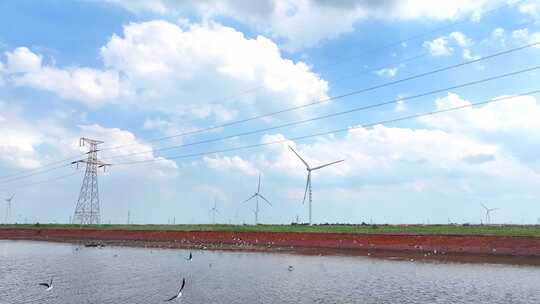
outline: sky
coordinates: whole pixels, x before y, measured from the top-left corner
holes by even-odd
[[[273,205],[260,204],[260,223],[289,223],[296,218],[307,222],[308,206],[302,203],[306,180],[306,168],[287,146],[293,147],[312,167],[338,160],[346,161],[313,172],[313,223],[485,223],[484,205],[498,209],[490,215],[494,223],[532,224],[540,219],[540,104],[539,100],[540,32],[540,1],[524,0],[431,1],[427,0],[339,1],[313,0],[213,1],[125,0],[33,1],[0,1],[0,194],[6,198],[14,194],[10,222],[67,222],[73,214],[85,169],[69,163],[86,157],[87,147],[79,147],[80,136],[104,141],[97,156],[112,165],[98,174],[102,223],[126,223],[129,211],[132,223],[210,223],[214,199],[219,213],[215,220],[221,223],[253,223],[254,202],[242,203],[256,191],[259,173],[262,181],[261,192]],[[457,107],[463,109],[425,116],[413,115]],[[4,222],[5,201],[1,203],[0,221]]]

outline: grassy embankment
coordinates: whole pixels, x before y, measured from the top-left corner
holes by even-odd
[[[303,225],[222,225],[210,225],[206,224],[202,225],[95,225],[85,226],[62,224],[51,224],[27,225],[19,224],[17,225],[0,225],[0,229],[7,228],[52,229],[96,229],[151,230],[184,231],[226,231],[249,232],[305,232],[328,233],[359,233],[363,234],[376,233],[397,233],[420,234],[436,234],[447,235],[451,234],[460,235],[481,235],[540,236],[540,225],[424,225],[315,225],[311,226]]]

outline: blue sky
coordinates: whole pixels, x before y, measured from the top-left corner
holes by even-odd
[[[287,223],[297,216],[306,221],[308,208],[302,202],[306,171],[286,145],[295,147],[313,165],[344,158],[346,162],[320,170],[313,175],[314,222],[348,222],[413,223],[480,222],[484,215],[480,203],[501,209],[492,215],[493,221],[509,223],[536,223],[540,215],[540,162],[537,155],[540,106],[537,95],[523,96],[459,111],[366,128],[357,126],[538,90],[538,70],[337,117],[217,142],[158,150],[292,122],[463,84],[540,65],[540,49],[536,46],[439,73],[339,99],[319,105],[196,134],[158,141],[154,139],[224,124],[371,87],[540,41],[540,3],[536,1],[450,1],[438,3],[418,0],[368,2],[351,0],[336,3],[315,0],[242,2],[238,1],[86,1],[0,1],[0,135],[0,191],[4,197],[16,193],[11,221],[65,222],[73,213],[83,174],[49,181],[78,171],[69,166],[26,177],[28,170],[48,169],[56,160],[82,158],[85,151],[77,146],[79,136],[105,140],[100,157],[114,165],[100,179],[102,222],[124,223],[129,209],[135,223],[165,223],[174,217],[177,223],[204,223],[212,220],[209,212],[215,196],[220,214],[217,220],[226,223],[253,222],[252,205],[240,203],[255,191],[258,173],[262,174],[263,193],[274,205],[261,207],[261,223]],[[256,148],[185,158],[174,157],[292,138],[348,127],[357,127],[346,132]],[[121,164],[132,162],[146,162],[138,165]]]

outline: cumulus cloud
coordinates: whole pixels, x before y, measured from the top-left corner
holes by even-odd
[[[30,119],[24,116],[23,109],[11,103],[0,101],[0,133],[4,136],[0,137],[0,166],[12,169],[13,171],[38,168],[45,164],[56,161],[60,158],[68,158],[77,159],[76,155],[80,154],[80,158],[84,158],[87,147],[79,147],[79,137],[86,137],[106,142],[99,147],[120,147],[113,149],[102,151],[99,156],[103,161],[114,164],[129,161],[152,161],[153,167],[144,171],[143,176],[151,178],[167,178],[177,176],[176,163],[161,157],[154,155],[152,146],[143,143],[130,132],[116,128],[107,128],[96,124],[88,125],[81,125],[75,128],[67,128],[61,114],[55,117],[51,116],[39,119]],[[129,172],[140,176],[142,172],[129,166],[115,166],[115,171]],[[69,165],[69,159],[64,162]],[[136,155],[129,155],[136,152]]]
[[[19,47],[11,52],[5,52],[6,61],[4,70],[2,73],[8,82],[16,86],[25,86],[58,94],[61,98],[78,100],[92,106],[99,105],[118,98],[120,94],[120,81],[117,73],[109,70],[103,71],[90,68],[74,67],[62,69],[54,66],[43,64],[43,60],[41,56],[31,51],[25,47]]]
[[[400,67],[393,67],[391,68],[385,68],[378,70],[375,72],[378,76],[390,78],[396,76],[398,72]]]
[[[421,118],[421,121],[433,127],[446,130],[480,130],[490,132],[500,132],[509,130],[523,135],[533,133],[540,127],[540,120],[536,119],[540,113],[540,106],[534,96],[520,96],[502,101],[489,104],[476,108],[466,108],[457,112],[451,112],[438,115],[432,117],[428,116]],[[463,106],[469,106],[471,102],[462,98],[458,94],[450,93],[442,98],[438,98],[435,102],[437,110],[442,110],[454,107]]]
[[[444,56],[452,54],[453,50],[453,48],[449,47],[448,38],[444,37],[440,37],[428,42],[424,42],[423,46],[428,49],[433,56]]]
[[[540,113],[540,104],[534,96],[520,96],[475,108],[466,108],[454,113],[450,112],[431,117],[423,117],[419,121],[430,127],[450,132],[466,134],[486,142],[496,142],[511,154],[524,159],[534,159],[538,157],[535,152],[531,151],[530,146],[535,145],[540,138],[537,131],[540,127],[540,122],[537,118]],[[449,94],[445,97],[437,99],[435,103],[438,110],[454,107],[470,105],[470,101],[466,100],[455,94]]]
[[[527,15],[535,19],[535,20],[539,20],[540,14],[540,8],[539,8],[537,3],[535,2],[528,2],[521,4],[519,7],[519,11],[523,14]]]
[[[504,28],[499,27],[495,28],[492,32],[492,36],[496,38],[499,38],[504,36],[505,32]]]
[[[101,50],[101,55],[107,68],[120,71],[139,94],[137,98],[142,105],[165,111],[188,112],[204,116],[212,113],[223,121],[232,118],[239,114],[225,106],[211,105],[211,109],[201,111],[200,106],[216,99],[216,91],[221,96],[233,102],[242,104],[245,109],[253,111],[268,110],[280,105],[299,105],[315,100],[327,97],[328,84],[302,62],[294,62],[282,57],[276,44],[262,36],[250,39],[232,28],[213,23],[205,25],[191,25],[187,31],[176,25],[162,20],[142,23],[133,23],[124,27],[123,36],[114,35]],[[250,94],[237,94],[252,88]]]
[[[0,136],[0,162],[5,167],[21,169],[32,169],[40,166],[41,162],[39,155],[36,149],[44,140],[42,132],[44,130],[34,127],[36,126],[26,121],[21,118],[21,113],[15,109],[11,108],[4,102],[0,100],[0,132],[3,136]]]
[[[540,32],[536,32],[532,33],[529,32],[528,28],[524,28],[512,31],[511,36],[513,39],[519,43],[524,44],[528,44],[539,43],[540,41]],[[534,48],[540,48],[540,45],[535,45]]]
[[[396,105],[394,108],[394,112],[401,113],[399,112],[403,112],[407,110],[407,106],[404,100],[402,100],[398,98]]]
[[[343,137],[331,137],[318,140],[312,144],[303,144],[296,147],[306,161],[314,166],[323,163],[339,159],[346,159],[344,163],[327,168],[325,176],[367,179],[371,182],[386,181],[405,181],[419,174],[427,174],[431,176],[463,173],[482,169],[469,167],[464,159],[468,157],[480,155],[488,155],[499,156],[498,149],[495,145],[484,144],[459,134],[448,133],[439,130],[396,128],[379,125],[371,129],[360,128],[352,129]],[[301,169],[302,165],[298,159],[286,148],[275,148],[276,154],[266,162],[268,166],[293,175],[297,172],[303,173]]]
[[[481,57],[477,55],[473,55],[471,51],[468,49],[464,49],[462,53],[462,57],[467,60],[476,60],[480,58],[482,58]]]
[[[255,167],[254,165],[238,156],[233,156],[231,157],[225,156],[221,157],[204,157],[203,161],[205,165],[212,169],[225,172],[232,171],[239,171],[247,175],[253,176],[258,174],[259,171]]]
[[[448,35],[439,37],[431,41],[427,41],[422,44],[429,51],[432,56],[448,56],[453,54],[454,50],[453,45],[463,48],[465,48],[463,53],[465,59],[469,59],[473,56],[470,56],[470,50],[466,49],[469,46],[474,42],[464,34],[460,32],[453,32]],[[468,55],[469,58],[465,57]]]
[[[105,162],[113,164],[115,171],[124,171],[131,174],[142,175],[151,178],[163,179],[177,176],[177,166],[174,161],[155,155],[151,146],[142,142],[131,132],[117,128],[108,128],[95,124],[90,125],[80,125],[79,127],[81,136],[104,141],[105,143],[100,146],[104,149],[101,153],[100,158]],[[152,166],[142,172],[136,168],[128,166],[120,165],[116,166],[115,164],[127,162],[137,162],[140,161],[149,161]],[[112,149],[107,149],[107,147],[115,147]]]
[[[464,0],[450,1],[435,1],[416,0],[398,1],[394,0],[374,1],[355,0],[351,1],[341,1],[311,0],[289,1],[268,0],[252,2],[248,1],[232,1],[228,0],[187,2],[163,0],[153,1],[140,1],[108,0],[106,1],[120,5],[134,12],[149,12],[162,15],[178,15],[194,14],[205,20],[210,20],[225,16],[235,19],[258,30],[265,31],[274,37],[285,39],[284,46],[288,51],[297,51],[303,48],[314,46],[324,40],[332,39],[348,32],[352,32],[360,21],[371,19],[382,20],[411,20],[421,18],[429,18],[435,20],[455,19],[460,17],[467,16],[478,19],[486,9],[489,9],[503,2],[502,0],[492,1],[485,0],[471,1]]]
[[[24,47],[6,53],[6,62],[3,74],[11,84],[53,92],[66,99],[76,99],[89,105],[98,106],[108,102],[134,104],[139,107],[194,118],[209,118],[221,123],[235,118],[240,114],[239,108],[246,113],[268,112],[281,107],[299,105],[321,99],[327,98],[328,83],[301,61],[296,62],[283,58],[277,44],[262,36],[248,38],[235,29],[211,22],[203,25],[189,24],[187,30],[167,21],[151,21],[140,23],[130,23],[124,27],[123,33],[114,36],[99,50],[105,69],[101,70],[81,67],[59,68],[51,64],[45,64],[41,56]]]

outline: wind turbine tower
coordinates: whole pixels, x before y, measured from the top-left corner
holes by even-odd
[[[486,214],[485,216],[486,220],[486,224],[491,224],[491,212],[492,212],[499,209],[500,208],[489,208],[487,207],[483,204],[480,205],[485,209]]]
[[[340,160],[332,162],[315,167],[310,167],[308,163],[290,146],[289,147],[294,154],[302,161],[305,166],[308,173],[307,175],[307,179],[305,191],[304,196],[302,203],[304,204],[309,190],[309,225],[313,224],[312,223],[312,190],[311,177],[312,171],[314,171],[331,165],[339,163],[344,161],[345,160]]]
[[[258,223],[259,205],[259,198],[263,199],[268,205],[272,206],[270,202],[261,194],[260,195],[261,185],[261,176],[259,173],[258,185],[256,193],[253,194],[253,195],[243,202],[244,203],[245,203],[255,198],[256,202],[255,205],[255,209],[253,210],[255,217],[255,225],[259,224]]]
[[[88,143],[89,146],[88,157],[85,159],[75,161],[71,164],[76,164],[78,169],[79,163],[86,163],[86,168],[85,175],[82,184],[73,219],[73,223],[82,225],[87,224],[100,224],[100,209],[98,185],[97,172],[97,168],[104,168],[111,165],[100,161],[97,157],[98,150],[97,146],[104,141],[95,140],[82,137],[78,143],[81,147]]]
[[[215,197],[214,201],[214,205],[210,210],[210,211],[212,214],[212,223],[214,224],[216,223],[215,220],[216,213],[219,214],[219,212],[217,208],[217,200]]]
[[[5,199],[6,203],[6,210],[4,223],[7,224],[9,223],[10,217],[11,215],[12,201],[14,197],[14,193],[11,197]]]

